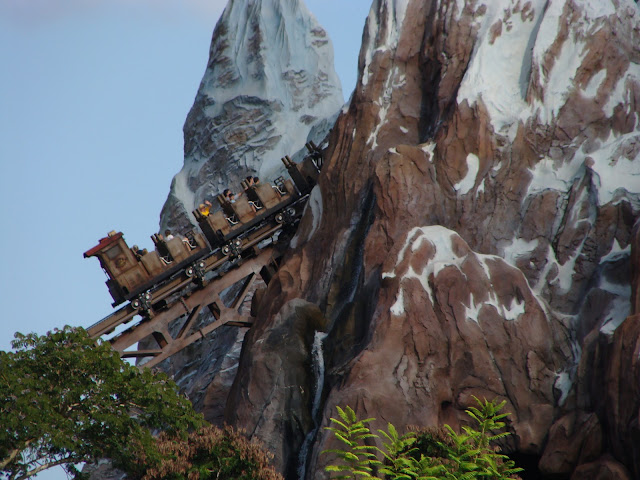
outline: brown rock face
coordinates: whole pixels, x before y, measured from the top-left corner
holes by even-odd
[[[540,460],[539,467],[542,472],[554,475],[570,475],[578,464],[587,463],[597,459],[602,451],[603,433],[598,418],[594,413],[587,413],[575,411],[562,417],[554,423],[549,432],[549,440],[545,449],[544,454]]]
[[[640,11],[634,2],[527,1],[375,0],[367,22],[359,61],[360,79],[348,109],[338,119],[329,140],[324,169],[291,250],[263,298],[257,326],[247,335],[234,388],[227,403],[226,419],[249,430],[273,449],[278,466],[291,478],[327,478],[321,467],[332,460],[318,453],[333,442],[324,430],[337,405],[350,405],[362,417],[375,416],[380,425],[461,425],[473,396],[507,400],[512,435],[505,448],[542,457],[544,474],[561,477],[588,471],[606,478],[625,478],[624,465],[637,476],[638,389],[624,390],[622,371],[637,373],[637,322],[627,320],[631,297],[629,259],[632,227],[640,212]],[[616,459],[591,463],[603,450],[612,452]]]
[[[625,467],[610,456],[603,456],[603,457],[594,462],[584,464],[577,468],[571,477],[571,480],[580,480],[584,479],[595,480],[629,480],[636,477],[631,477]]]
[[[196,222],[190,212],[206,199],[211,201],[226,188],[239,189],[241,180],[248,175],[258,175],[263,181],[272,180],[285,171],[280,159],[304,149],[305,142],[311,140],[320,143],[344,102],[339,80],[333,68],[333,49],[326,33],[300,0],[229,0],[227,5],[214,31],[207,68],[184,126],[184,166],[173,179],[168,197],[161,214],[161,232],[168,226],[175,231],[190,229]]]

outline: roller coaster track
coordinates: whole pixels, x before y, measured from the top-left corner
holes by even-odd
[[[123,358],[151,358],[140,366],[152,367],[222,326],[250,327],[252,321],[250,317],[240,315],[238,311],[251,292],[251,287],[259,274],[266,284],[276,271],[279,254],[273,243],[260,248],[259,244],[275,235],[283,226],[279,225],[274,227],[257,231],[242,247],[235,257],[220,255],[219,250],[200,260],[204,265],[201,277],[187,277],[183,272],[154,290],[152,302],[144,308],[135,308],[133,301],[88,328],[89,335],[93,338],[104,337]],[[214,321],[193,331],[200,313],[206,307],[212,313]],[[154,338],[159,348],[142,350],[126,350],[148,337]],[[237,283],[240,287],[238,293],[229,300],[225,294],[226,305],[221,297],[226,290]],[[131,322],[136,320],[130,327],[107,339],[120,326]],[[174,322],[184,316],[179,330]]]
[[[279,256],[278,250],[273,242],[276,234],[287,224],[295,226],[303,210],[294,206],[304,206],[322,165],[321,151],[312,141],[305,145],[310,153],[299,168],[287,155],[282,160],[301,195],[284,200],[280,209],[259,220],[255,219],[247,223],[247,228],[223,241],[232,241],[197,259],[194,263],[174,272],[166,273],[171,276],[159,278],[157,284],[143,285],[129,297],[129,303],[88,328],[89,335],[96,339],[103,336],[123,358],[152,358],[140,365],[152,367],[223,325],[249,327],[252,323],[251,318],[241,315],[239,311],[246,298],[252,294],[251,287],[258,273],[266,284],[276,272]],[[154,338],[159,348],[148,349],[126,350],[148,338]],[[213,316],[213,322],[197,328],[199,315],[206,306]],[[235,285],[239,287],[236,294],[229,302],[230,288]],[[117,333],[113,332],[134,320],[133,325]],[[181,325],[176,322],[183,317]]]

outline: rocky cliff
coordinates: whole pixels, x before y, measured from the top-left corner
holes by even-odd
[[[246,336],[232,388],[215,373],[201,378],[178,362],[172,365],[196,399],[207,398],[216,414],[209,417],[243,427],[267,444],[287,478],[328,478],[322,469],[328,460],[318,453],[333,442],[323,429],[338,405],[351,405],[359,415],[376,417],[380,428],[389,421],[398,426],[462,425],[473,396],[507,400],[512,435],[506,449],[528,460],[547,478],[640,478],[640,388],[638,316],[630,317],[632,300],[631,246],[640,240],[631,231],[640,214],[640,11],[632,0],[374,0],[364,31],[357,88],[329,135],[324,168],[285,260],[261,301],[258,317]],[[186,139],[185,168],[174,180],[172,195],[188,184],[191,199],[243,173],[242,157],[261,157],[264,145],[243,140],[240,154],[223,146],[236,114],[245,120],[241,138],[262,116],[253,117],[242,96],[213,102],[221,78],[232,82],[254,57],[215,54],[227,43],[214,36],[212,58],[224,59],[224,71],[211,63],[185,127],[186,138],[195,124],[199,134]],[[221,38],[247,24],[231,2],[217,30]],[[199,348],[200,364],[233,364],[220,372],[235,372],[234,356],[225,356],[225,346],[211,352]],[[216,151],[232,164],[226,177],[212,166],[196,172],[194,165]],[[163,223],[177,223],[176,209],[164,206]],[[276,4],[285,9],[299,2],[244,2],[249,5]]]
[[[285,155],[295,155],[309,139],[320,143],[326,134],[343,103],[342,91],[333,64],[333,49],[327,34],[300,0],[230,0],[213,32],[208,64],[193,105],[184,125],[184,166],[173,179],[168,197],[161,214],[161,232],[166,226],[182,230],[195,223],[191,213],[203,200],[212,200],[227,187],[237,190],[242,179],[251,174],[266,180],[273,179],[285,171],[280,159]]]

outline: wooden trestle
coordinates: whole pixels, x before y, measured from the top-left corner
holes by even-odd
[[[115,350],[119,352],[123,358],[133,358],[154,357],[140,366],[152,367],[223,325],[249,327],[252,323],[252,318],[240,315],[239,310],[248,294],[257,275],[260,274],[267,284],[275,271],[276,259],[276,249],[270,245],[253,257],[242,259],[239,265],[230,269],[197,289],[189,289],[189,284],[180,284],[173,290],[171,303],[159,312],[139,312],[129,304],[90,328],[88,332],[94,338],[107,334],[117,326],[131,321],[136,315],[140,315],[138,322],[109,340]],[[193,327],[201,311],[206,307],[212,314],[215,320],[193,332]],[[150,336],[154,338],[158,345],[158,349],[138,350],[125,350]],[[242,281],[239,292],[227,307],[220,297],[226,289]],[[170,333],[170,325],[181,317],[185,318],[175,336]],[[173,330],[178,330],[174,325]]]

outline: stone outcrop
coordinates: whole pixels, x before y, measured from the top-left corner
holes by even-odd
[[[620,398],[605,399],[604,381],[613,386],[612,357],[633,348],[637,332],[621,335],[626,343],[616,348],[616,333],[630,313],[630,251],[632,227],[640,211],[640,107],[636,101],[640,88],[640,12],[635,2],[509,1],[483,2],[377,0],[366,24],[359,62],[360,79],[348,108],[338,119],[329,139],[325,167],[287,259],[265,293],[255,331],[246,339],[236,383],[227,404],[228,419],[247,429],[273,447],[279,467],[291,477],[297,468],[306,468],[308,478],[326,478],[321,467],[329,461],[318,453],[332,443],[324,430],[337,405],[351,405],[359,415],[398,425],[462,424],[473,395],[507,400],[512,438],[505,448],[545,459],[540,466],[547,476],[566,477],[598,460],[607,450],[631,471],[634,460],[618,452],[632,444],[633,431],[611,431],[604,402],[623,404]],[[303,300],[318,306],[325,323],[309,322],[294,333],[307,357],[306,375],[299,378],[300,358],[269,342],[272,327],[290,316],[290,303]],[[310,344],[316,332],[322,332],[324,378],[316,382]],[[280,368],[256,374],[255,350]],[[633,417],[634,405],[616,411],[616,426]],[[321,385],[321,396],[306,392],[313,384]],[[299,379],[298,389],[286,384],[284,378]],[[612,437],[625,438],[623,447],[615,447]],[[304,440],[310,434],[314,440],[307,451]]]
[[[161,232],[166,227],[183,230],[196,223],[190,212],[206,199],[213,201],[215,196],[228,187],[235,191],[240,190],[240,181],[248,175],[256,175],[265,181],[276,177],[285,172],[280,160],[285,155],[294,156],[309,139],[321,143],[343,103],[342,90],[333,66],[333,48],[326,33],[300,0],[230,0],[214,30],[207,67],[193,105],[184,125],[184,166],[172,181],[170,192],[161,213]]]
[[[250,174],[259,176],[265,182],[282,173],[281,157],[286,154],[297,160],[308,139],[321,144],[343,103],[342,90],[333,66],[333,47],[326,33],[301,0],[230,0],[214,30],[207,67],[192,108],[184,124],[185,156],[183,169],[174,177],[168,197],[161,214],[161,232],[167,226],[179,232],[193,227],[191,212],[206,198],[217,206],[214,196],[228,187],[240,190],[240,181]],[[208,421],[220,425],[224,422],[225,401],[236,373],[246,328],[223,327],[163,363],[160,367],[173,377]],[[212,322],[210,312],[200,313],[199,324]],[[241,312],[248,316],[250,306],[246,304]],[[256,289],[265,286],[255,281]]]
[[[239,353],[240,337],[230,338],[208,353],[206,345],[169,367],[211,419],[232,422],[259,438],[275,453],[277,466],[289,478],[328,478],[322,467],[330,461],[319,453],[333,442],[324,429],[337,406],[351,405],[361,417],[377,417],[376,429],[390,421],[398,426],[463,425],[474,396],[507,401],[510,436],[504,449],[539,459],[540,473],[550,478],[640,478],[639,431],[638,317],[630,316],[636,298],[638,271],[631,271],[632,229],[640,214],[640,11],[632,0],[491,0],[374,0],[364,31],[357,88],[329,134],[323,171],[283,264],[260,300],[257,317]],[[329,87],[310,65],[303,76],[277,62],[273,67],[283,84],[268,95],[256,95],[273,77],[253,64],[273,46],[254,47],[270,29],[257,13],[260,7],[288,18],[297,1],[234,1],[230,3],[214,34],[210,64],[185,127],[185,168],[176,176],[163,215],[163,225],[187,225],[186,212],[208,194],[252,171],[267,177],[274,163],[244,163],[246,158],[278,158],[304,144],[309,133],[320,135],[331,110],[319,108]],[[305,134],[294,129],[295,141],[284,141],[288,123],[306,124],[302,115],[312,116]],[[325,37],[309,22],[310,44],[322,50]],[[228,49],[242,36],[246,49]],[[326,115],[305,111],[316,106]],[[251,87],[240,94],[242,81]],[[290,48],[290,41],[272,47]]]

